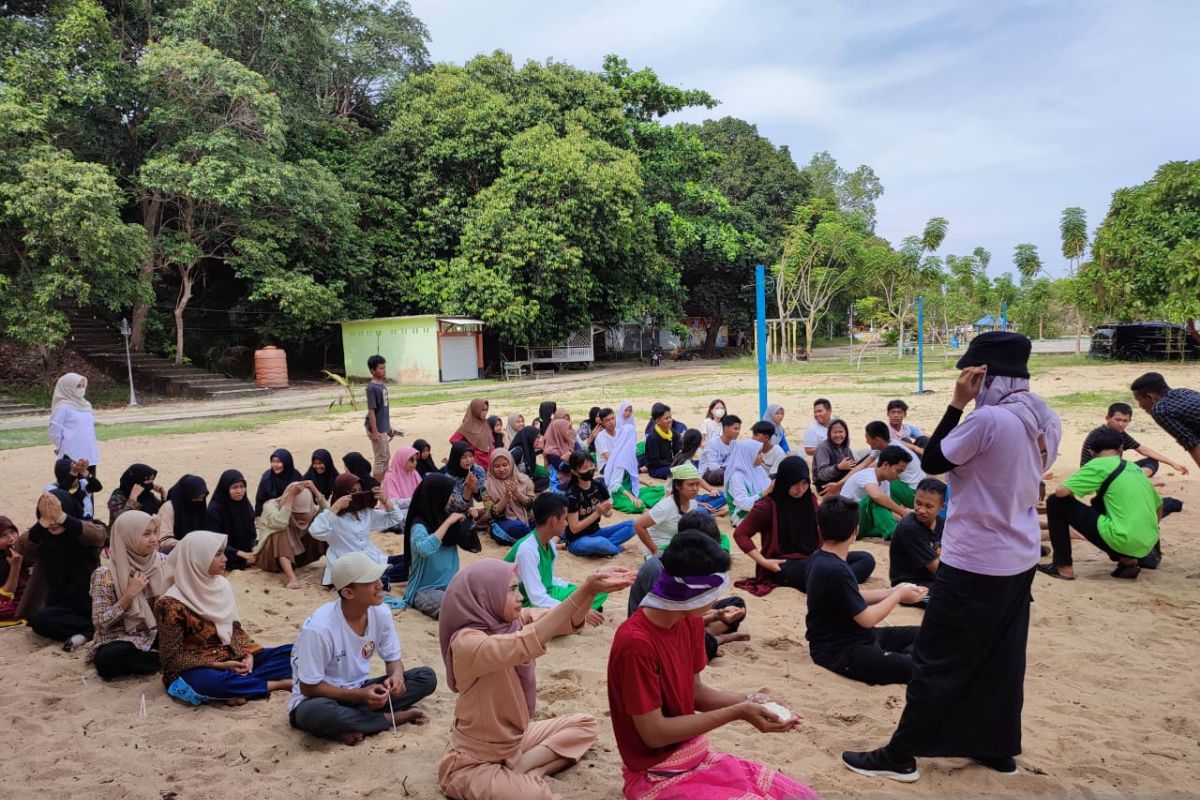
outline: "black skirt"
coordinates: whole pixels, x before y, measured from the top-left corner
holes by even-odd
[[[988,576],[957,569],[944,563],[938,569],[921,629],[912,651],[914,674],[907,688],[906,706],[887,750],[892,757],[923,756],[989,758],[1013,757],[1021,753],[1021,720],[1032,583],[1036,568],[1011,577]]]

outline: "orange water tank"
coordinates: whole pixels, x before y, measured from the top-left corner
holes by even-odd
[[[258,385],[269,388],[289,388],[286,352],[273,346],[268,346],[255,352],[255,375]]]

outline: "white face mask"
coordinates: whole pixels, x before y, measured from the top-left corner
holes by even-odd
[[[725,414],[725,409],[718,407],[713,409],[712,414],[713,418],[718,420],[722,418]]]

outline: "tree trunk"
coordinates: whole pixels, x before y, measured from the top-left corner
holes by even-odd
[[[902,361],[904,352],[904,337],[905,329],[902,315],[898,320],[899,333],[898,344],[898,359]]]
[[[193,276],[194,265],[190,265],[180,270],[181,282],[180,293],[174,311],[176,334],[175,366],[182,366],[184,354],[184,328],[183,315],[187,305],[192,296]]]
[[[1044,317],[1039,314],[1039,340],[1044,340]]]
[[[132,330],[130,342],[131,351],[143,352],[145,348],[145,327],[153,297],[153,277],[158,267],[156,249],[156,240],[162,208],[162,197],[156,192],[142,201],[142,220],[148,236],[148,249],[147,256],[140,267],[138,279],[147,297],[139,297],[135,302],[132,312]]]
[[[720,316],[713,316],[706,332],[706,338],[703,353],[704,358],[713,358],[715,354],[717,339],[722,320]]]
[[[805,320],[805,343],[804,360],[812,363],[812,352],[814,333],[814,328],[816,321],[814,317],[811,316]]]

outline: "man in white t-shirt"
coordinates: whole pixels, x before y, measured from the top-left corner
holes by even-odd
[[[354,746],[367,736],[404,723],[425,724],[429,720],[424,712],[410,707],[436,690],[436,673],[429,666],[404,670],[398,637],[390,610],[383,603],[382,575],[388,565],[377,563],[364,553],[351,553],[334,561],[331,578],[339,598],[319,607],[303,624],[292,650],[293,688],[288,707],[291,726]],[[371,657],[377,653],[386,665],[385,675],[369,680]]]
[[[893,445],[883,449],[878,456],[875,466],[862,469],[846,478],[840,492],[842,497],[858,502],[860,507],[860,538],[875,536],[889,539],[898,521],[907,514],[907,510],[895,502],[890,496],[891,486],[898,478],[912,458],[911,453]]]
[[[910,444],[889,440],[889,426],[881,421],[873,421],[866,426],[865,439],[868,447],[872,448],[876,455],[888,446],[898,447],[909,453],[911,459],[897,480],[893,484],[889,493],[892,500],[907,508],[913,508],[916,486],[927,477],[920,464],[919,455]]]
[[[774,425],[768,421],[762,420],[755,423],[752,427],[752,439],[762,443],[763,448],[760,464],[770,477],[774,479],[780,463],[788,455],[780,446],[773,444],[771,440],[775,433]]]
[[[732,450],[732,444],[740,437],[741,419],[735,415],[726,415],[721,419],[722,433],[719,438],[707,441],[701,453],[699,460],[699,471],[703,480],[711,486],[720,486],[724,484],[724,472]]]
[[[818,446],[828,438],[828,427],[832,419],[832,412],[831,403],[828,399],[820,398],[815,401],[813,414],[814,422],[810,424],[804,433],[802,442],[806,453],[809,457],[813,456]]]

